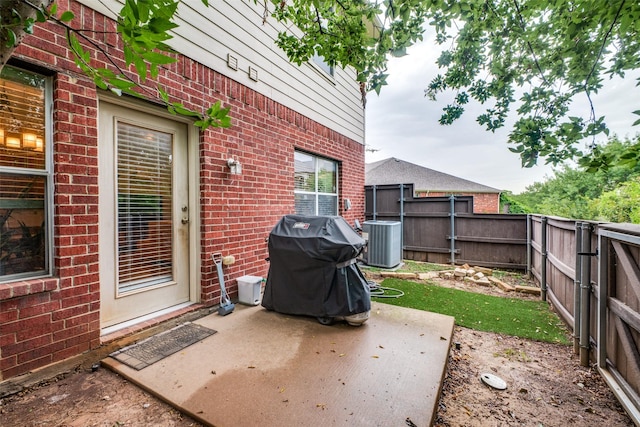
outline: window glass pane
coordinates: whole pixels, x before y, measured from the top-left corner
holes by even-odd
[[[337,173],[337,166],[335,162],[323,159],[318,159],[318,192],[327,193],[336,193],[337,187],[336,183]]]
[[[0,276],[33,272],[42,272],[46,269],[45,232],[45,201],[46,178],[41,176],[32,176],[4,173],[0,173]]]
[[[117,131],[118,157],[118,201],[119,291],[124,292],[162,283],[172,279],[172,223],[171,219],[172,193],[172,135],[123,123],[118,123]]]
[[[315,195],[295,193],[295,213],[301,215],[316,215],[315,208]]]
[[[42,76],[5,65],[0,73],[0,168],[21,168],[14,172],[10,169],[0,172],[0,279],[9,280],[45,274],[49,266],[49,243],[47,218],[49,206],[45,206],[45,200],[48,200],[49,177],[45,160],[46,147],[45,124],[48,112],[45,107],[45,88],[48,81]]]
[[[29,73],[6,65],[0,75],[0,166],[40,169],[45,169],[45,111],[44,92],[45,82],[44,77]]]
[[[338,163],[334,161],[318,157],[308,154],[295,151],[295,205],[296,213],[308,215],[338,215],[338,210],[337,206],[338,194],[337,182],[338,174]]]
[[[294,155],[295,171],[295,190],[310,191],[316,191],[315,172],[316,165],[314,157],[305,153],[299,152],[296,151]]]
[[[327,216],[337,216],[337,196],[319,195],[318,198],[318,215]]]
[[[320,56],[316,53],[312,58],[315,64],[319,66],[324,72],[331,76],[334,76],[334,67],[329,65],[322,56]]]

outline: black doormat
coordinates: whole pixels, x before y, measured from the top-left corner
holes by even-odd
[[[192,323],[185,323],[170,330],[158,334],[137,343],[121,349],[110,354],[111,357],[127,365],[136,370],[140,370],[207,337],[216,333],[217,331]]]

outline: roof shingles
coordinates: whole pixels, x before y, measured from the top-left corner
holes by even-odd
[[[414,192],[418,192],[483,193],[502,193],[500,190],[471,181],[460,178],[424,167],[392,157],[387,159],[365,165],[365,185],[406,184],[414,184]]]

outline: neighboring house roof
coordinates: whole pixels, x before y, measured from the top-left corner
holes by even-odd
[[[404,184],[414,184],[414,193],[423,192],[458,192],[481,193],[501,193],[501,190],[497,189],[441,172],[398,159],[393,157],[365,165],[365,185]]]

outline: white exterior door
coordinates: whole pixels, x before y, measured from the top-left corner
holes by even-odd
[[[140,111],[102,101],[99,105],[99,182],[101,317],[102,328],[133,320],[190,301],[190,259],[189,228],[190,224],[188,140],[187,125]]]

